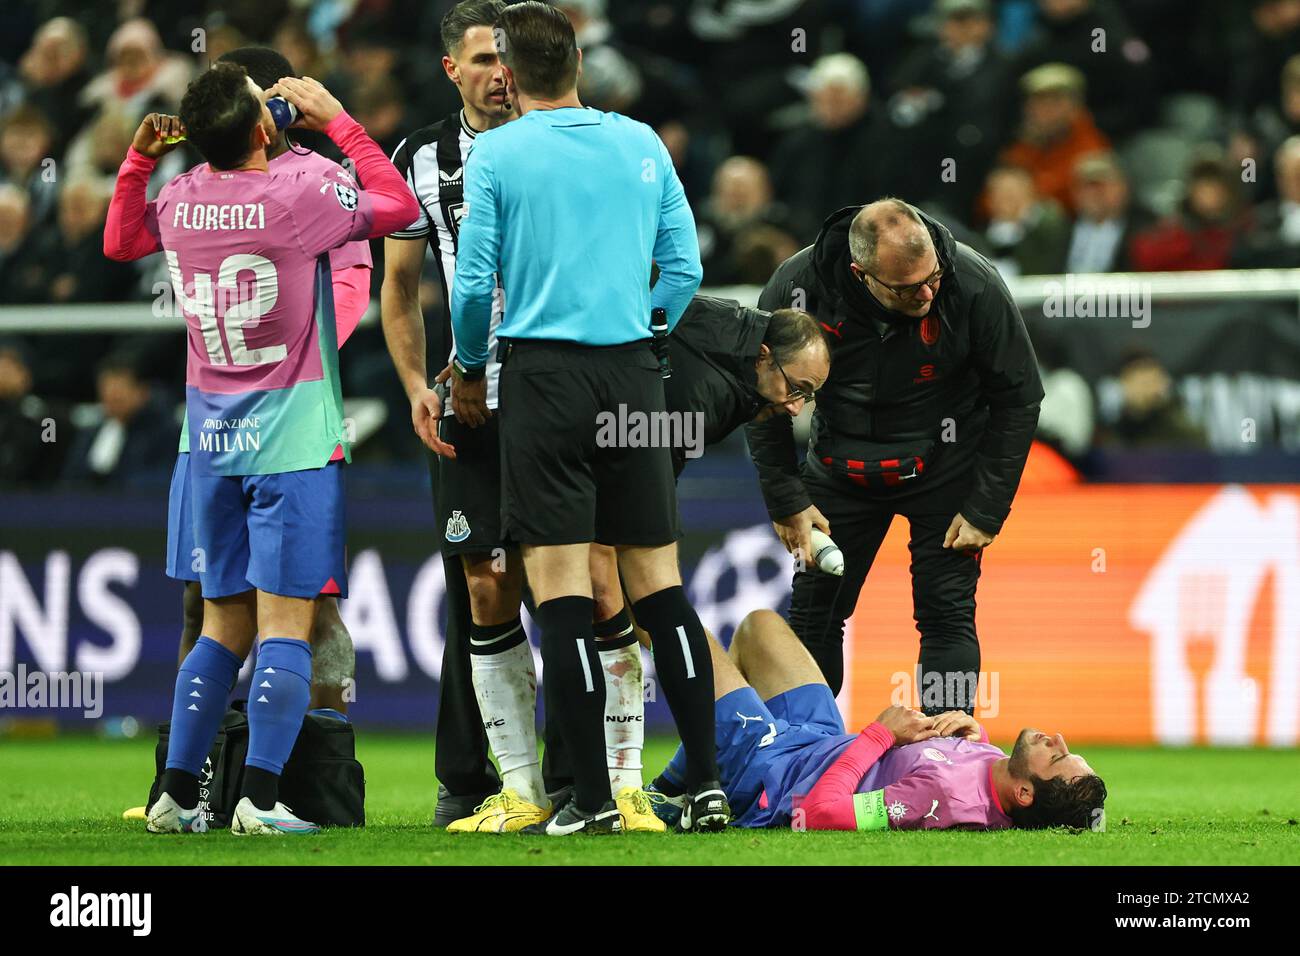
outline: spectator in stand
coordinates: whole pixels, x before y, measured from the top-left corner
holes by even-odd
[[[53,409],[33,393],[30,352],[19,339],[0,340],[0,486],[47,481],[57,476],[61,446],[56,440],[60,429],[67,428],[63,422],[57,421]]]
[[[1194,449],[1206,447],[1207,441],[1204,429],[1190,419],[1174,389],[1171,376],[1156,356],[1148,350],[1136,350],[1129,353],[1122,362],[1118,374],[1120,405],[1118,415],[1099,432],[1098,445],[1131,449],[1168,448],[1172,447]]]
[[[404,46],[395,39],[387,26],[373,17],[357,21],[348,29],[342,47],[342,55],[328,81],[327,88],[339,91],[338,95],[343,102],[350,102],[360,91],[374,87],[385,80],[396,78],[401,82],[405,76]]]
[[[30,201],[25,191],[11,184],[0,185],[0,301],[7,304],[22,302],[15,294],[15,288],[22,285],[21,277],[32,257],[30,206]]]
[[[1256,183],[1247,183],[1256,201],[1275,198],[1274,181],[1263,170],[1265,157],[1273,157],[1286,139],[1300,134],[1300,53],[1288,59],[1282,71],[1278,99],[1257,108],[1249,119],[1238,122],[1229,139],[1228,152],[1235,165],[1242,167],[1245,160],[1253,160],[1257,167]]]
[[[799,96],[789,77],[803,70],[818,56],[823,23],[830,17],[825,0],[747,0],[743,2],[708,0],[674,0],[678,5],[690,7],[684,18],[691,32],[692,54],[701,72],[700,87],[713,97],[718,121],[728,127],[734,152],[765,157],[772,134],[772,114],[797,103]],[[617,6],[635,6],[623,0]]]
[[[110,260],[103,255],[103,231],[112,190],[111,181],[100,178],[69,179],[59,196],[57,229],[44,231],[35,241],[45,268],[43,282],[50,303],[89,302],[111,302],[126,299],[134,281],[135,271],[130,265]]]
[[[1131,267],[1128,251],[1133,237],[1145,224],[1142,217],[1132,207],[1127,177],[1115,156],[1110,153],[1099,153],[1084,157],[1076,164],[1073,183],[1073,195],[1077,217],[1072,227],[1066,258],[1056,271],[1071,273],[1086,273],[1128,271]]]
[[[136,18],[127,21],[116,29],[109,40],[107,52],[108,69],[90,81],[82,93],[81,103],[94,109],[118,106],[128,115],[139,117],[155,108],[171,113],[175,112],[193,71],[190,61],[165,49],[156,27],[148,19]]]
[[[768,281],[780,265],[800,250],[800,244],[787,232],[768,224],[755,224],[744,229],[735,237],[733,259],[735,269],[734,278],[735,284],[762,286]]]
[[[769,166],[777,196],[796,215],[797,240],[811,243],[827,216],[845,206],[858,205],[893,191],[889,173],[889,159],[902,151],[897,135],[893,133],[882,108],[873,106],[869,73],[860,60],[848,54],[831,54],[815,62],[806,83],[811,116],[805,124],[786,135],[774,152]]]
[[[385,77],[357,90],[350,105],[354,118],[364,126],[369,134],[387,155],[391,156],[403,140],[407,127],[405,106],[401,89],[398,83],[390,77]]]
[[[133,357],[115,354],[100,364],[96,380],[100,420],[94,426],[78,431],[63,474],[67,480],[117,485],[155,478],[165,481],[174,461],[179,429],[174,413],[163,398],[154,394],[148,383],[141,378]]]
[[[695,97],[680,68],[671,61],[624,42],[616,33],[609,19],[607,0],[555,0],[554,5],[563,11],[573,25],[578,44],[583,52],[583,71],[580,81],[579,92],[583,103],[598,109],[620,112],[646,123],[659,131],[667,124],[685,125]]]
[[[1070,213],[1074,212],[1072,185],[1074,168],[1080,158],[1091,153],[1109,151],[1109,140],[1096,126],[1084,102],[1085,96],[1085,79],[1077,69],[1063,64],[1046,64],[1022,76],[1020,84],[1024,99],[1023,118],[1018,138],[1001,156],[1002,164],[1020,166],[1030,171],[1037,189],[1042,196],[1054,199]]]
[[[132,265],[107,260],[102,253],[102,235],[111,189],[111,181],[84,178],[69,180],[60,192],[56,222],[31,232],[18,265],[6,279],[6,303],[22,304],[93,303],[126,300],[138,275]],[[114,335],[82,333],[70,339],[61,335],[42,335],[33,339],[33,359],[38,388],[45,393],[78,400],[89,396],[96,361],[112,348]],[[132,339],[142,344],[159,338],[122,335],[121,339]],[[176,343],[165,333],[159,333],[174,353]]]
[[[988,176],[986,189],[991,220],[983,235],[988,257],[1004,276],[1057,273],[1069,240],[1069,221],[1055,201],[1038,197],[1031,174],[1020,166],[1002,166],[994,169]]]
[[[290,63],[294,65],[300,76],[320,77],[329,75],[331,68],[328,58],[322,54],[319,44],[307,27],[304,14],[299,12],[285,19],[276,30],[268,45],[282,54]]]
[[[696,218],[705,285],[726,285],[738,282],[735,244],[737,236],[754,226],[767,224],[784,230],[788,228],[789,214],[785,207],[773,200],[771,183],[766,169],[761,162],[750,157],[733,156],[723,162],[715,172],[712,191]],[[766,284],[769,274],[759,284]]]
[[[61,176],[68,177],[116,176],[122,157],[130,146],[139,120],[126,114],[121,107],[109,107],[101,111],[71,143],[63,159]],[[173,175],[188,167],[182,166],[171,171]]]
[[[1013,76],[1008,58],[997,49],[991,0],[940,0],[936,4],[937,36],[905,59],[892,83],[896,92],[889,101],[889,114],[894,124],[907,137],[909,160],[895,188],[918,204],[935,204],[964,221],[970,221],[976,196],[1008,135],[1013,118],[1010,109]],[[954,159],[956,179],[940,176],[946,159]]]
[[[209,16],[204,28],[206,32],[206,63],[213,64],[227,53],[250,44],[248,37],[219,13]]]
[[[1249,17],[1234,16],[1233,22],[1239,29],[1220,47],[1223,57],[1233,66],[1229,73],[1229,107],[1237,117],[1248,117],[1276,95],[1278,77],[1282,74],[1285,63],[1300,49],[1300,0],[1249,0]]]
[[[0,122],[0,183],[16,186],[27,193],[30,202],[29,215],[34,226],[48,220],[53,214],[57,192],[57,177],[52,155],[55,132],[47,117],[36,106],[24,105],[17,108]]]
[[[1089,105],[1098,125],[1109,137],[1120,138],[1150,124],[1154,74],[1147,45],[1133,30],[1118,5],[1110,0],[1038,0],[1040,24],[1032,39],[1022,51],[1019,59],[1020,73],[1050,63],[1068,64],[1081,72],[1085,80]]]
[[[42,24],[33,38],[31,45],[19,62],[23,101],[38,109],[55,127],[55,151],[60,153],[88,118],[87,112],[78,102],[78,97],[88,78],[87,63],[87,41],[84,29],[71,17],[55,17]]]
[[[1300,268],[1300,136],[1292,136],[1279,147],[1274,160],[1278,198],[1256,207],[1252,230],[1243,234],[1233,250],[1231,264],[1233,268]]]
[[[1229,267],[1233,248],[1248,224],[1249,217],[1242,204],[1237,171],[1218,154],[1194,160],[1188,176],[1185,197],[1178,213],[1134,237],[1130,251],[1133,268],[1138,271],[1176,271],[1225,269]]]

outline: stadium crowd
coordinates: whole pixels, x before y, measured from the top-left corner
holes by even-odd
[[[762,0],[740,4],[701,0],[555,0],[573,22],[583,54],[582,101],[649,122],[668,146],[695,213],[707,286],[765,283],[777,265],[812,240],[831,211],[884,195],[900,195],[948,224],[956,236],[991,258],[1004,274],[1284,267],[1300,263],[1300,0],[819,0]],[[167,274],[160,255],[129,265],[104,259],[100,242],[114,175],[142,115],[175,111],[189,78],[227,50],[255,42],[276,47],[304,74],[322,79],[389,154],[409,131],[457,107],[456,91],[442,75],[437,25],[450,0],[226,0],[178,4],[154,0],[10,0],[0,41],[0,302],[7,306],[150,301]],[[16,335],[0,332],[0,481],[129,480],[133,468],[156,469],[174,444],[184,360],[173,334]],[[1042,344],[1039,358],[1065,404],[1055,443],[1070,455],[1082,454],[1092,442],[1202,444],[1172,396],[1168,373],[1152,354],[1131,354],[1119,370],[1123,411],[1105,427],[1095,427],[1087,387]],[[345,394],[381,397],[397,411],[360,457],[414,457],[404,425],[405,406],[376,324],[361,328],[342,356]],[[41,443],[38,423],[93,401],[100,411],[56,457]],[[149,194],[199,159],[185,147],[159,163]],[[420,298],[425,309],[443,314],[437,278],[430,270]],[[375,243],[374,295],[382,278],[382,243]]]

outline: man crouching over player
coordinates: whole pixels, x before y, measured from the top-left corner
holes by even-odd
[[[205,633],[186,657],[176,681],[166,769],[146,826],[152,832],[195,832],[207,828],[199,809],[199,774],[226,709],[228,695],[257,634],[262,634],[248,707],[249,741],[242,793],[230,825],[235,834],[309,834],[319,830],[279,802],[279,779],[308,709],[312,668],[311,634],[322,592],[346,596],[342,462],[350,457],[343,421],[328,251],[350,241],[384,235],[410,223],[419,211],[403,180],[378,147],[323,86],[311,79],[282,78],[270,92],[292,102],[304,127],[324,132],[351,158],[368,189],[361,193],[343,169],[268,168],[267,149],[273,124],[262,90],[239,65],[220,63],[191,82],[180,107],[180,123],[206,162],[166,184],[155,203],[144,202],[144,176],[131,173],[149,163],[148,143],[132,145],[114,188],[122,214],[104,246],[109,258],[132,257],[135,235],[149,233],[164,251],[187,326],[187,404],[194,538],[206,561],[201,568]],[[171,119],[155,126],[157,140],[177,132]]]
[[[959,710],[928,717],[904,707],[891,706],[857,735],[846,734],[835,700],[815,661],[779,614],[766,610],[749,613],[734,636],[729,653],[711,641],[714,662],[718,764],[736,826],[834,830],[1045,828],[1053,826],[1089,828],[1100,814],[1107,788],[1082,757],[1069,751],[1062,737],[1027,728],[1020,732],[1010,756],[988,742],[988,736],[973,718]],[[675,818],[681,777],[681,750],[651,787],[661,818]]]

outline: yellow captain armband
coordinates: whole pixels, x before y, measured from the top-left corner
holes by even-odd
[[[855,794],[853,799],[856,822],[856,829],[860,831],[873,830],[889,830],[888,814],[886,809],[884,790],[880,789],[872,792]]]

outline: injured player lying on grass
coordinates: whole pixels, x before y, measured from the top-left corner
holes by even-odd
[[[718,765],[736,826],[834,830],[1041,828],[1055,826],[1090,828],[1099,824],[1107,788],[1082,757],[1069,751],[1062,737],[1027,728],[1020,732],[1010,756],[988,742],[987,734],[972,717],[958,710],[930,717],[903,707],[890,707],[856,736],[846,733],[837,705],[814,660],[779,614],[758,610],[745,617],[726,653],[713,641]],[[681,788],[681,750],[649,788],[658,814],[672,824]]]

